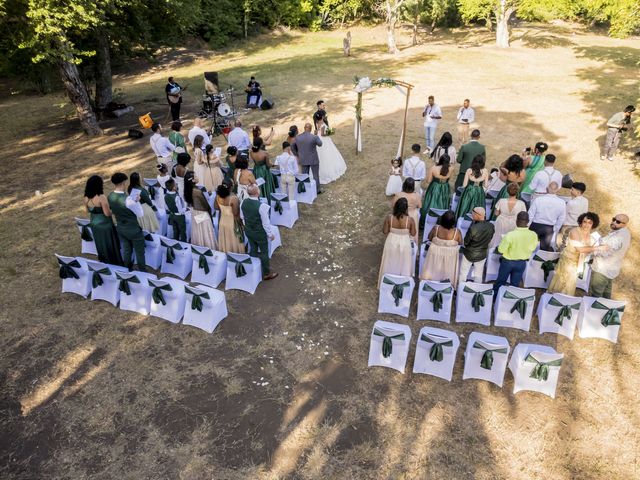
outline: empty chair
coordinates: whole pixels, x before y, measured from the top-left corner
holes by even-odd
[[[450,323],[453,297],[453,288],[450,282],[439,282],[428,280],[422,280],[419,285],[418,294],[418,301],[417,320],[432,320]]]
[[[185,301],[186,295],[185,288],[188,284],[181,280],[170,277],[164,277],[158,280],[152,279],[147,279],[148,283],[151,289],[150,315],[167,320],[173,323],[177,323],[182,319],[185,308]]]
[[[75,217],[75,221],[81,236],[81,254],[87,254],[98,255],[96,245],[94,240],[93,233],[90,226],[90,220]]]
[[[486,282],[493,281],[497,279],[500,263],[500,259],[502,256],[497,252],[497,248],[490,248],[487,257],[485,264],[485,278],[484,276]]]
[[[408,318],[412,295],[415,285],[413,278],[407,276],[403,276],[388,274],[384,274],[379,287],[379,299],[378,312],[396,314]]]
[[[272,240],[268,237],[269,253],[269,258],[271,258],[274,252],[278,247],[282,246],[281,236],[280,235],[279,229],[276,225],[271,225],[271,231],[275,238]]]
[[[158,278],[155,275],[143,272],[120,272],[116,271],[115,273],[118,280],[118,288],[120,292],[120,300],[119,309],[124,310],[131,311],[146,315],[149,314],[151,299],[152,288],[148,282],[149,279],[154,280]]]
[[[420,331],[416,347],[416,352],[414,362],[413,372],[435,376],[451,382],[456,355],[460,342],[456,333],[451,331],[432,327],[423,327]]]
[[[124,267],[94,262],[90,262],[88,265],[89,272],[91,273],[91,300],[103,300],[110,303],[114,306],[118,305],[120,297],[119,281],[115,274],[116,271],[123,272],[128,272],[128,268]]]
[[[525,331],[529,331],[531,321],[533,314],[535,298],[535,290],[531,289],[525,289],[504,285],[499,288],[496,301],[494,317],[494,326],[513,328]]]
[[[403,373],[406,365],[411,337],[411,329],[406,325],[393,323],[379,320],[375,322],[371,336],[368,364],[369,367],[374,366],[381,366],[391,368]]]
[[[450,209],[454,212],[456,211],[458,202],[459,202],[461,195],[461,194],[464,189],[465,188],[461,186],[456,189],[456,190],[452,196],[451,203],[451,207]]]
[[[272,225],[283,226],[287,228],[292,228],[295,223],[298,219],[298,209],[297,202],[293,199],[289,199],[288,195],[280,193],[271,193],[271,200],[270,221]]]
[[[160,237],[160,243],[163,248],[163,254],[161,266],[161,272],[175,275],[184,280],[191,271],[192,264],[191,249],[191,245],[187,243],[181,242],[164,237]]]
[[[156,178],[144,178],[143,180],[148,192],[151,199],[155,206],[159,209],[166,210],[166,204],[164,198],[165,190]]]
[[[582,298],[582,304],[579,312],[578,325],[579,336],[582,338],[601,338],[616,343],[626,302],[602,298],[598,298],[586,296]]]
[[[429,247],[431,242],[429,240],[425,240],[427,241],[423,241],[420,245],[420,248],[418,262],[418,273],[422,272],[422,271]]]
[[[490,325],[491,314],[493,303],[493,289],[491,284],[483,284],[472,282],[460,282],[457,289],[456,312],[456,323],[478,323],[484,325]]]
[[[572,340],[579,315],[579,311],[582,303],[581,298],[557,293],[552,294],[548,293],[544,293],[541,297],[537,311],[540,334],[547,332],[563,335]]]
[[[446,210],[439,209],[435,209],[429,208],[425,217],[425,221],[423,235],[423,242],[428,239],[428,235],[431,229],[435,226],[439,219]]]
[[[91,281],[92,277],[88,269],[88,261],[80,257],[67,257],[56,254],[59,270],[59,276],[62,280],[62,293],[66,292],[78,294],[85,298],[90,294],[92,286]]]
[[[488,381],[502,387],[510,348],[507,338],[474,332],[469,335],[469,338],[465,352],[465,362],[463,375],[463,379],[475,378]]]
[[[316,181],[310,178],[308,174],[295,174],[296,182],[296,193],[295,200],[299,203],[312,204],[317,196]]]
[[[227,253],[227,270],[226,275],[225,290],[236,289],[245,291],[249,293],[253,294],[262,279],[261,264],[259,258],[251,257],[247,254],[243,254]]]
[[[458,218],[457,224],[457,228],[461,231],[462,238],[464,238],[472,223],[472,219],[471,219],[469,214],[466,214],[465,216]]]
[[[524,344],[518,344],[514,350],[508,365],[514,377],[514,394],[522,390],[529,390],[539,392],[554,398],[560,370],[564,355],[558,353],[551,347],[542,345]]]
[[[227,267],[227,258],[225,253],[212,250],[208,248],[192,245],[191,248],[192,261],[191,282],[204,284],[215,288],[225,279]]]
[[[578,270],[577,274],[578,276],[576,284],[576,288],[582,289],[585,293],[589,291],[589,287],[592,269],[588,261],[591,257],[589,255],[582,264],[578,266]]]
[[[556,267],[561,253],[538,250],[533,255],[528,262],[525,271],[523,279],[525,289],[526,288],[548,288]]]
[[[160,242],[161,236],[155,233],[151,233],[143,230],[143,232],[145,243],[145,261],[147,266],[154,269],[158,269],[161,267],[163,255],[165,251]]]
[[[185,303],[183,324],[197,327],[209,333],[213,332],[217,326],[228,314],[225,296],[224,293],[206,285],[197,284],[190,286],[185,286]]]

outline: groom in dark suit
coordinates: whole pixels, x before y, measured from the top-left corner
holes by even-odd
[[[295,138],[295,142],[292,146],[292,152],[299,158],[303,173],[307,175],[311,169],[316,184],[317,194],[321,194],[320,186],[319,167],[319,159],[317,151],[317,147],[323,145],[322,140],[318,136],[311,133],[312,127],[311,123],[306,123],[304,127],[304,132]]]
[[[455,190],[462,185],[466,171],[471,167],[472,160],[478,155],[484,156],[486,162],[486,147],[479,142],[480,136],[480,132],[478,129],[474,129],[471,134],[471,141],[463,145],[458,152],[456,161],[460,164],[459,172],[455,182]]]

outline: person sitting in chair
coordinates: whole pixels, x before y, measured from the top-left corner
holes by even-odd
[[[247,108],[259,108],[259,101],[262,95],[261,87],[260,82],[256,81],[255,76],[251,76],[250,80],[245,90],[247,92],[246,103]]]

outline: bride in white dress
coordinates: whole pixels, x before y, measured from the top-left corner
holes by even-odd
[[[326,135],[327,126],[321,119],[316,121],[316,125],[317,133],[321,138],[323,145],[317,148],[319,160],[319,170],[320,184],[328,184],[338,179],[346,172],[347,166],[342,156],[330,137]]]

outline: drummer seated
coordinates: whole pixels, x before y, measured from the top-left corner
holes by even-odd
[[[260,83],[256,81],[254,76],[252,76],[245,90],[247,94],[246,104],[247,108],[258,108],[259,104],[259,100],[262,96],[262,92],[260,87]]]

